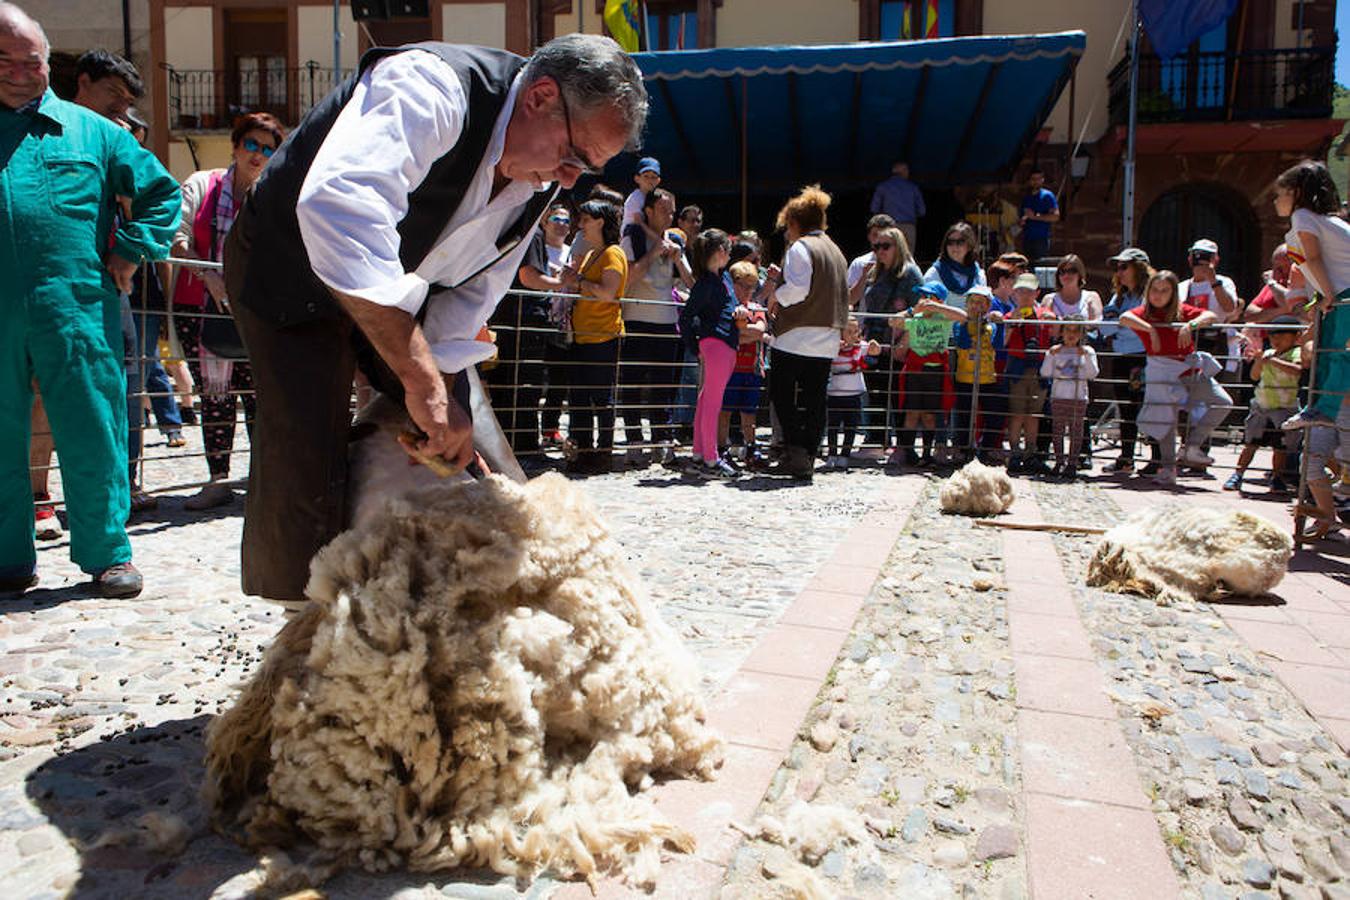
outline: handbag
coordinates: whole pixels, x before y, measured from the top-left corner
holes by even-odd
[[[199,342],[213,354],[225,360],[242,361],[247,360],[247,354],[241,337],[231,314],[221,306],[209,291],[205,291],[205,310],[208,314],[203,320]],[[218,237],[215,222],[222,181],[217,181],[210,196],[210,209],[208,215],[211,231],[211,249],[216,246]]]

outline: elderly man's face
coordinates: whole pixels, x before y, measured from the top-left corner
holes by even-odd
[[[0,23],[0,104],[12,109],[16,109],[43,95],[47,88],[50,74],[44,46],[38,33],[30,26],[24,25],[14,28]]]
[[[113,121],[123,121],[127,111],[135,102],[135,96],[121,77],[112,75],[96,80],[91,80],[89,76],[83,74],[78,77],[75,102]]]
[[[525,87],[521,92],[507,130],[504,149],[496,170],[503,177],[540,184],[557,180],[564,188],[571,188],[583,172],[572,160],[600,169],[625,147],[628,137],[628,125],[615,107],[605,107],[588,115],[568,109],[558,85],[552,78],[544,77]]]

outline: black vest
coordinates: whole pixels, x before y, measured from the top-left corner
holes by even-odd
[[[363,73],[384,57],[416,48],[436,53],[452,67],[462,84],[469,105],[459,142],[433,164],[424,180],[409,194],[407,214],[398,224],[400,256],[405,271],[414,271],[423,261],[458,208],[482,160],[515,77],[526,60],[503,50],[429,42],[393,48],[376,48],[363,55],[358,71],[315,106],[292,132],[264,170],[234,224],[236,247],[247,251],[242,288],[236,299],[263,319],[277,325],[292,325],[341,314],[339,305],[313,271],[300,232],[296,210],[301,187],[316,155]],[[505,249],[527,238],[557,190],[537,192],[498,243]]]

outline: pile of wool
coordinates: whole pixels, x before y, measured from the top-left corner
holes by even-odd
[[[205,794],[219,827],[277,858],[299,860],[271,873],[271,889],[292,888],[352,864],[377,872],[401,865],[417,872],[483,865],[523,879],[545,869],[564,877],[621,874],[640,885],[654,882],[663,844],[691,851],[692,837],[659,817],[642,790],[656,774],[712,778],[724,747],[707,726],[691,658],[645,597],[603,524],[583,495],[560,476],[546,475],[521,486],[498,476],[426,489],[413,499],[395,499],[364,525],[341,534],[312,560],[307,608],[284,628],[240,698],[208,731]]]
[[[984,465],[978,460],[972,460],[946,480],[941,487],[939,500],[944,513],[978,516],[998,515],[1006,511],[1014,502],[1014,492],[1011,480],[1003,469]]]
[[[1272,590],[1284,576],[1294,547],[1290,536],[1265,519],[1247,512],[1176,506],[1166,506],[1136,514],[1105,533],[1088,566],[1087,584],[1113,591],[1135,593],[1156,598],[1162,602],[1211,599],[1223,591],[1235,594],[1257,596]]]

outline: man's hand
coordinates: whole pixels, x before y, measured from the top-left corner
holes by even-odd
[[[426,436],[416,444],[416,449],[424,455],[443,458],[449,461],[458,469],[462,469],[473,460],[472,424],[469,416],[449,394],[439,372],[412,385],[405,385],[405,405],[410,417]]]
[[[130,294],[132,287],[132,280],[138,268],[138,264],[127,260],[114,252],[110,252],[107,256],[105,266],[113,280],[120,294]]]

